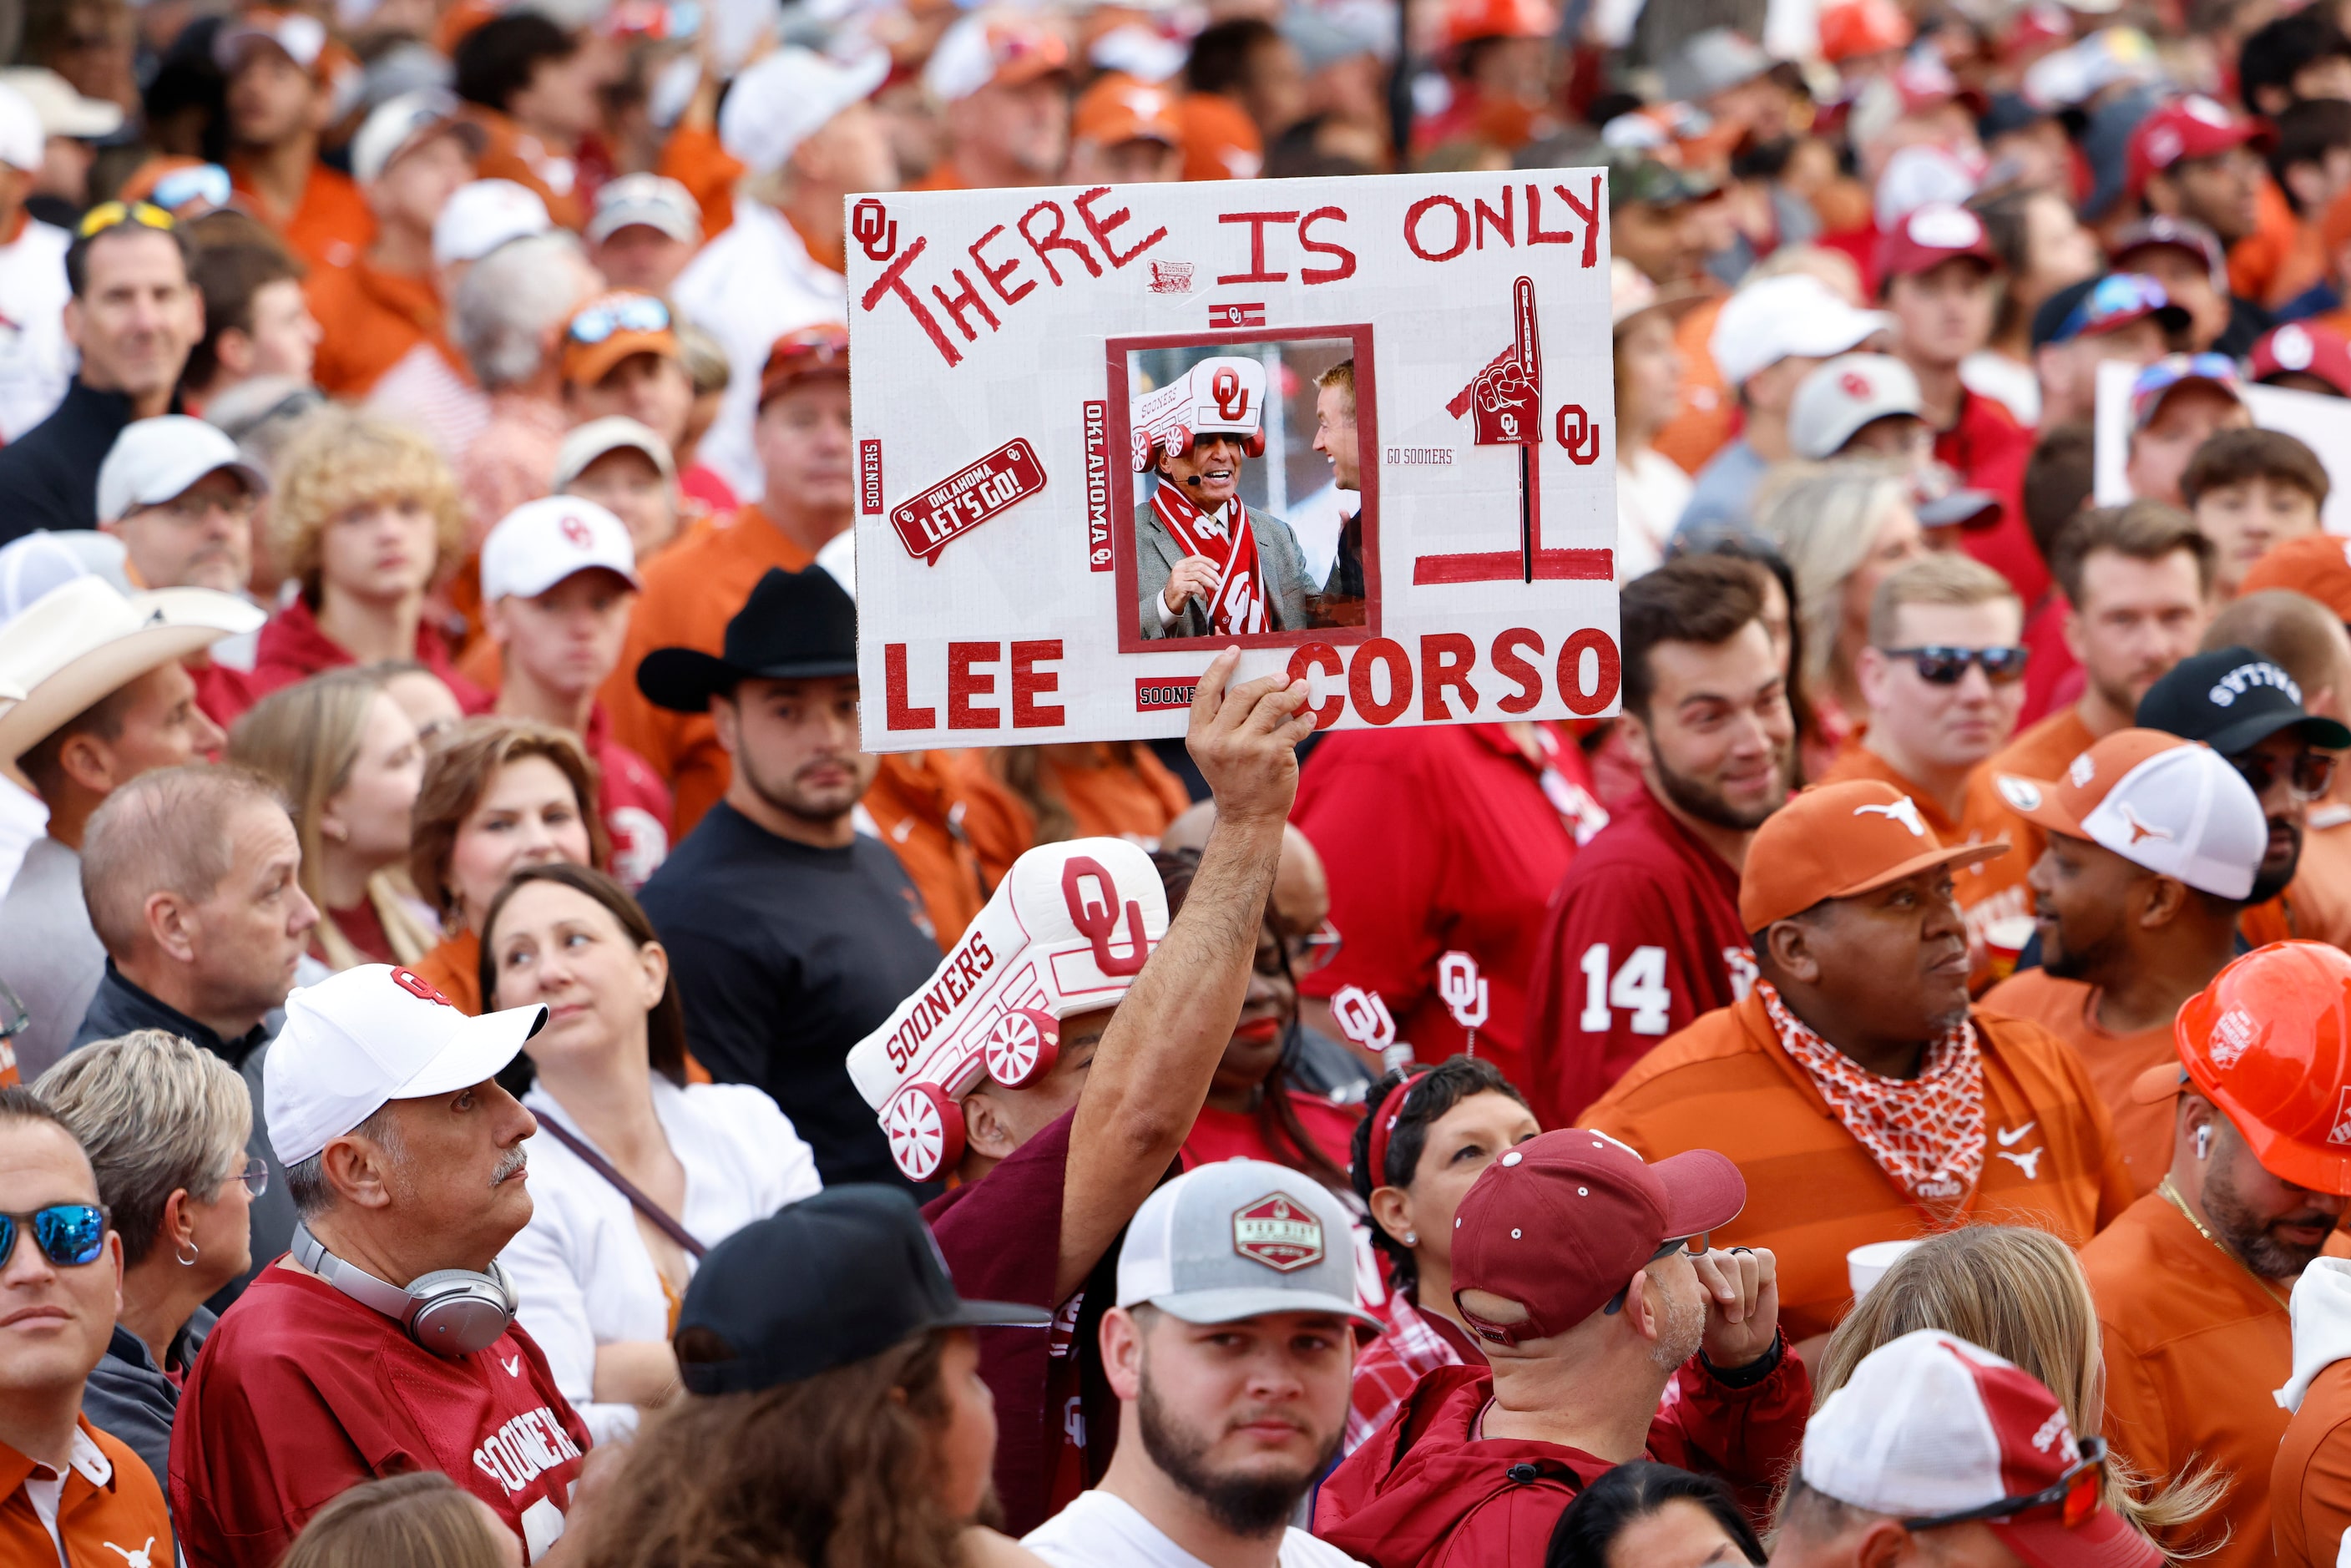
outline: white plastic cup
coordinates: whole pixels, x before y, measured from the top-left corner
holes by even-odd
[[[1854,1299],[1858,1303],[1898,1260],[1917,1244],[1916,1239],[1883,1241],[1861,1246],[1848,1251],[1848,1274]]]

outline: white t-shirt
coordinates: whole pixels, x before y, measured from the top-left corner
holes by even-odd
[[[0,441],[16,441],[47,417],[65,395],[77,359],[62,330],[62,312],[69,295],[64,261],[73,237],[62,229],[26,217],[16,240],[0,246]]]
[[[1208,1568],[1202,1561],[1181,1548],[1127,1502],[1099,1490],[1083,1492],[1071,1505],[1024,1537],[1021,1544],[1054,1568]],[[1284,1533],[1278,1558],[1280,1568],[1364,1568],[1358,1561],[1305,1531],[1290,1527]]]
[[[1618,472],[1619,533],[1614,561],[1616,581],[1619,586],[1662,565],[1665,549],[1693,492],[1693,481],[1676,463],[1652,449],[1645,449],[1628,459],[1620,458]]]

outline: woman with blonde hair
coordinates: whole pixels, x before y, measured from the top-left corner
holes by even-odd
[[[228,758],[271,779],[288,800],[301,849],[300,883],[319,911],[311,956],[335,971],[371,962],[414,965],[438,942],[440,934],[431,910],[415,897],[400,869],[409,854],[412,814],[423,772],[425,756],[414,726],[373,673],[337,669],[264,697],[230,731]]]
[[[428,612],[428,595],[437,578],[460,561],[463,525],[456,485],[446,463],[425,437],[404,427],[341,409],[327,408],[310,416],[278,466],[267,528],[268,557],[301,588],[298,596],[269,620],[259,634],[250,686],[263,695],[327,669],[414,658],[444,680],[467,713],[486,710],[489,695],[457,672],[442,632]]]
[[[1911,501],[1908,473],[1874,462],[1836,462],[1820,465],[1784,465],[1768,480],[1756,503],[1757,529],[1793,570],[1797,586],[1796,622],[1802,631],[1803,665],[1796,675],[1817,719],[1802,758],[1805,777],[1821,777],[1856,727],[1852,716],[1866,711],[1855,674],[1860,653],[1866,644],[1870,601],[1880,580],[1926,551],[1924,537]]]
[[[1831,1336],[1813,1370],[1814,1408],[1849,1380],[1863,1357],[1907,1333],[1924,1328],[1941,1329],[2000,1355],[2032,1375],[2057,1396],[2076,1435],[2099,1434],[2105,1412],[2105,1367],[2095,1303],[2075,1254],[2064,1242],[2041,1230],[2017,1226],[1971,1225],[1918,1240],[1860,1300]],[[2107,1502],[2131,1522],[2149,1534],[2187,1525],[2214,1510],[2227,1490],[2227,1480],[2206,1465],[2158,1488],[2109,1453],[2105,1469]]]
[[[596,769],[573,736],[543,724],[512,717],[468,719],[429,753],[412,819],[408,867],[415,890],[438,914],[444,938],[414,966],[415,971],[468,1015],[483,1011],[479,977],[482,922],[493,900],[513,873],[523,867],[559,861],[610,870],[610,841],[599,812]]]
[[[524,1568],[521,1543],[485,1503],[438,1470],[419,1470],[368,1481],[343,1491],[313,1515],[281,1561],[277,1568]]]

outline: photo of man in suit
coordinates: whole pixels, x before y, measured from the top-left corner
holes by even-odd
[[[1220,355],[1202,360],[1168,385],[1135,397],[1131,416],[1135,471],[1156,475],[1156,487],[1137,507],[1135,528],[1140,631],[1144,639],[1219,637],[1305,628],[1310,576],[1293,533],[1280,517],[1245,507],[1238,495],[1244,462],[1264,451],[1265,365],[1254,359]]]

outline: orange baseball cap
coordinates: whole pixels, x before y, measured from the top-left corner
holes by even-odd
[[[1177,108],[1184,153],[1182,178],[1186,182],[1256,178],[1263,165],[1263,142],[1256,124],[1239,106],[1222,95],[1196,93],[1187,95]]]
[[[655,296],[635,291],[613,291],[596,297],[574,313],[566,328],[559,369],[567,383],[595,386],[624,360],[640,352],[683,360],[669,307]]]
[[[1748,852],[1740,894],[1740,913],[1744,928],[1754,934],[1826,900],[1857,895],[1937,866],[1969,866],[2009,852],[2005,841],[1947,847],[1926,824],[1914,800],[1882,780],[1854,780],[1807,789],[1779,810],[1757,831]]]
[[[2314,1191],[2351,1195],[2351,956],[2325,943],[2285,940],[2234,959],[2178,1012],[2173,1031],[2187,1080],[2228,1115],[2262,1167],[2277,1177]],[[2144,1073],[2134,1090],[2156,1087],[2162,1074],[2179,1080],[2179,1069],[2168,1063]]]
[[[2280,588],[2302,593],[2325,605],[2339,619],[2351,624],[2351,538],[2325,532],[2294,538],[2273,546],[2247,570],[2241,583],[2240,594]]]
[[[1549,38],[1558,32],[1559,16],[1548,0],[1448,0],[1445,14],[1446,44],[1453,48],[1473,41],[1489,38]]]
[[[1073,110],[1072,135],[1104,148],[1139,140],[1155,141],[1170,146],[1183,145],[1183,128],[1176,112],[1175,96],[1165,89],[1145,85],[1116,73],[1100,79],[1079,98]]]
[[[849,373],[849,332],[844,325],[827,323],[799,329],[778,339],[771,348],[761,374],[758,402],[761,407],[797,382],[815,375],[836,374],[845,378]]]
[[[2099,845],[2126,861],[2221,898],[2245,900],[2256,878],[2269,841],[2266,821],[2256,794],[2228,761],[2208,746],[2153,729],[2127,728],[2103,737],[2074,758],[2062,780],[2044,780],[1996,773],[1992,785],[2010,810],[2043,829]]]

